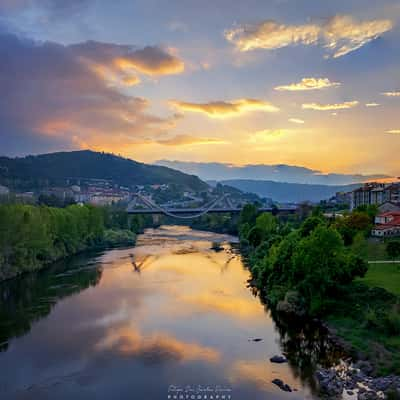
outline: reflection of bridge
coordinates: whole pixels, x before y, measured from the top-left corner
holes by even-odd
[[[127,209],[128,214],[152,214],[150,215],[161,214],[175,218],[186,219],[190,219],[199,217],[208,213],[241,213],[242,208],[234,206],[231,202],[228,194],[224,194],[219,198],[199,208],[164,208],[158,205],[147,198],[139,194],[135,194],[129,203]],[[277,208],[266,207],[257,209],[262,212],[293,213],[296,211],[296,207]]]

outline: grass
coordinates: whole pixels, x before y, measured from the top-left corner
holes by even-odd
[[[376,279],[367,283],[362,280],[357,280],[335,301],[326,320],[331,327],[335,329],[336,333],[348,343],[356,353],[363,353],[371,362],[377,374],[384,375],[392,373],[400,374],[400,361],[399,306],[399,297],[385,289],[377,287]],[[368,281],[372,275],[384,281],[383,285],[388,286],[389,280],[381,277],[387,274],[378,268],[377,276],[374,269],[379,266],[374,264],[369,277],[363,278]],[[384,267],[393,266],[389,264],[383,264]],[[394,285],[396,291],[400,288]],[[400,272],[395,271],[399,276]]]
[[[392,293],[400,296],[400,263],[379,263],[377,264],[369,264],[368,272],[364,278],[358,280],[370,287],[378,287],[383,288],[388,291]]]
[[[367,240],[367,249],[366,253],[367,259],[368,261],[372,261],[387,260],[388,258],[386,251],[386,243],[381,240],[371,238]]]

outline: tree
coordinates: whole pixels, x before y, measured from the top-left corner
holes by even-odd
[[[351,283],[355,276],[363,276],[366,271],[366,263],[359,257],[351,255],[347,252],[340,234],[333,228],[320,225],[309,236],[302,239],[299,244],[296,251],[293,256],[293,264],[294,272],[291,284],[298,290],[305,300],[309,307],[310,314],[318,314],[325,308],[327,299],[335,296],[341,286]]]
[[[386,246],[386,251],[388,255],[391,259],[395,259],[400,257],[400,241],[389,241]]]
[[[278,226],[276,217],[269,213],[263,213],[257,217],[256,220],[256,227],[260,228],[263,233],[263,238],[276,232]]]
[[[320,225],[324,223],[324,220],[319,216],[311,216],[306,219],[303,223],[300,228],[300,234],[303,238],[304,237],[308,236],[312,231]]]
[[[239,221],[239,226],[243,224],[248,223],[252,226],[255,222],[257,217],[258,211],[257,207],[253,204],[252,204],[247,203],[243,208],[240,214]]]

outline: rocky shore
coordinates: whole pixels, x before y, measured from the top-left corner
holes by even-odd
[[[400,376],[391,375],[384,377],[373,377],[368,374],[372,371],[372,367],[367,361],[359,361],[354,363],[343,362],[336,367],[328,369],[320,369],[314,374],[318,382],[320,390],[322,396],[328,399],[337,399],[341,398],[345,392],[350,398],[359,400],[400,399]]]

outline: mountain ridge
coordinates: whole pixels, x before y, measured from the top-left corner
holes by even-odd
[[[196,176],[187,174],[164,166],[150,165],[109,153],[96,152],[89,150],[80,150],[76,151],[66,151],[12,158],[0,155],[0,181],[7,186],[12,186],[12,182],[36,181],[47,180],[54,182],[69,179],[107,179],[124,186],[170,183],[180,185],[191,190],[205,190],[209,186]]]
[[[328,199],[333,196],[338,192],[349,192],[361,186],[363,184],[335,185],[326,185],[310,184],[292,183],[278,182],[266,180],[244,180],[239,179],[235,180],[226,180],[220,181],[220,183],[234,187],[244,192],[254,193],[262,197],[267,197],[271,198],[275,201],[285,203],[297,203],[306,201],[317,202]]]
[[[186,173],[195,174],[205,181],[214,180],[220,181],[234,179],[267,180],[278,182],[309,184],[338,185],[352,184],[386,178],[391,178],[387,175],[383,174],[371,174],[367,175],[359,174],[350,174],[330,173],[326,174],[320,171],[300,166],[281,164],[256,164],[252,165],[236,166],[232,164],[214,162],[210,163],[160,160],[154,164],[165,166],[176,169]]]

